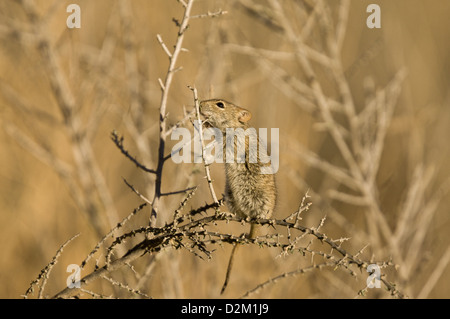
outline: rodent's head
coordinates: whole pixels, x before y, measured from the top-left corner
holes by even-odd
[[[247,122],[251,119],[251,115],[250,111],[235,105],[222,99],[212,99],[210,100],[205,100],[200,102],[200,112],[205,118],[205,123],[206,123],[223,131],[227,128],[244,128],[248,126]]]

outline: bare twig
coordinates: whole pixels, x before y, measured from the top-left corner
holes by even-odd
[[[325,263],[321,263],[304,268],[302,268],[289,272],[284,273],[269,279],[253,288],[253,289],[249,290],[243,295],[239,298],[242,299],[247,298],[263,289],[268,285],[277,283],[278,281],[282,279],[291,277],[296,275],[301,274],[307,273],[317,269],[319,270],[326,267],[331,267],[335,266],[335,262],[323,262]]]
[[[156,172],[154,169],[150,169],[140,163],[136,158],[129,154],[129,152],[124,148],[123,143],[123,137],[119,137],[116,131],[111,132],[111,138],[114,143],[121,152],[123,154],[129,159],[139,168],[146,172],[154,174],[156,174]]]
[[[197,91],[195,87],[189,87],[192,91],[193,93],[195,106],[196,114],[199,125],[198,129],[199,131],[199,137],[201,142],[202,150],[202,157],[204,164],[205,171],[206,177],[208,184],[209,190],[214,202],[214,203],[218,203],[218,200],[215,192],[210,173],[209,166],[206,164],[204,156],[204,152],[205,146],[203,138],[203,131],[199,108],[199,102],[197,94]]]
[[[176,65],[179,55],[182,50],[182,46],[186,29],[187,29],[191,10],[194,2],[194,0],[190,0],[186,3],[180,0],[185,8],[183,19],[179,26],[178,36],[175,45],[174,49],[169,59],[170,62],[166,76],[162,86],[162,93],[159,110],[159,122],[160,126],[159,135],[158,160],[156,171],[156,175],[154,195],[152,203],[152,213],[150,221],[151,226],[155,224],[156,220],[162,193],[161,189],[162,177],[162,172],[165,160],[164,158],[166,135],[166,113],[167,103],[174,73],[177,71]]]

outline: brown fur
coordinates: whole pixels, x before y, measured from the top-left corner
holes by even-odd
[[[245,163],[236,163],[237,139],[234,143],[235,154],[233,163],[226,163],[226,154],[224,155],[226,180],[225,191],[225,199],[228,209],[233,213],[241,217],[260,218],[270,218],[275,207],[276,199],[276,190],[274,174],[261,174],[261,166],[270,166],[270,163],[266,164],[261,163],[258,152],[257,162],[252,164],[249,158],[249,139],[245,138]],[[241,128],[245,130],[249,127],[248,121],[251,119],[251,113],[247,110],[221,99],[204,100],[200,104],[200,112],[205,118],[206,123],[221,130],[224,135],[224,154],[226,147],[226,137],[225,139],[226,128]]]

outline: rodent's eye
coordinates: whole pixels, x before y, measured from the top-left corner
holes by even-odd
[[[217,106],[220,108],[224,108],[224,106],[223,102],[217,102],[216,105]]]

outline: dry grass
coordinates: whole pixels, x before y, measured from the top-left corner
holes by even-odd
[[[225,297],[295,298],[310,297],[380,298],[389,296],[419,298],[450,297],[448,284],[450,255],[449,226],[450,149],[445,137],[450,134],[449,20],[450,3],[440,0],[432,8],[420,0],[377,1],[382,9],[382,29],[370,30],[365,26],[366,6],[374,1],[338,1],[310,0],[290,2],[244,0],[224,1],[76,1],[82,8],[82,29],[66,29],[66,6],[74,1],[7,1],[0,2],[0,138],[3,146],[0,161],[1,193],[0,238],[5,245],[0,270],[0,296],[7,298],[27,297],[107,297],[218,298],[232,244],[241,243],[245,245],[238,254]],[[228,214],[220,199],[224,183],[222,165],[175,164],[167,156],[176,141],[170,141],[170,134],[177,125],[192,129],[196,97],[202,99],[222,97],[251,110],[255,127],[280,127],[280,169],[277,175],[279,199],[274,219],[253,221],[265,225],[266,234],[252,240],[240,236],[249,223]],[[367,265],[376,262],[382,267],[382,289],[366,288]],[[69,263],[82,265],[82,288],[65,289]]]

